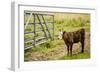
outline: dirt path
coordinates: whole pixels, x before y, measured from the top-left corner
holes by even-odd
[[[47,53],[41,52],[35,52],[29,53],[27,58],[25,58],[25,61],[39,61],[52,60],[56,60],[62,57],[67,54],[67,50],[65,46],[66,45],[61,45],[58,49],[54,50],[51,51]],[[85,42],[85,52],[91,53],[90,52],[90,36],[89,32],[86,32],[86,36],[84,37],[86,37]],[[81,48],[81,44],[79,42],[78,44],[74,44],[73,47],[73,54],[78,54],[76,53],[80,52]]]

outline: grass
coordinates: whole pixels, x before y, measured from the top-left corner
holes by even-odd
[[[65,43],[61,40],[55,40],[53,41],[49,40],[48,42],[44,43],[32,48],[33,49],[29,49],[25,51],[28,52],[46,52],[46,53],[51,51],[54,50],[55,50],[61,45]],[[57,43],[56,44],[56,42],[57,42]]]
[[[70,56],[66,56],[66,55],[60,58],[59,60],[67,60],[80,59],[89,59],[90,58],[90,54],[88,53],[81,53],[79,54]]]

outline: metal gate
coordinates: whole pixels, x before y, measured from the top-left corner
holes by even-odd
[[[24,49],[28,49],[38,45],[44,43],[48,41],[48,39],[52,39],[53,41],[54,37],[54,15],[50,13],[37,12],[29,11],[24,11]],[[26,40],[26,36],[27,34],[27,38]],[[30,28],[27,27],[31,26],[30,27]],[[31,35],[31,39],[30,37]]]

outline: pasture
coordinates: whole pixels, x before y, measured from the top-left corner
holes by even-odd
[[[34,47],[34,45],[32,48],[28,49],[27,48],[24,52],[24,61],[40,61],[55,60],[66,60],[81,59],[89,59],[91,55],[90,48],[90,34],[91,36],[90,31],[90,14],[84,14],[76,13],[78,14],[72,13],[52,13],[54,16],[54,34],[53,38],[54,38],[53,40],[49,39],[48,38],[47,42],[40,44]],[[73,47],[73,55],[71,56],[67,56],[67,51],[66,47],[67,48],[63,40],[64,39],[58,39],[60,29],[61,30],[65,30],[66,32],[70,32],[75,31],[79,29],[82,29],[80,28],[84,28],[86,32],[85,39],[85,46],[84,51],[85,51],[84,53],[80,53],[81,49],[81,44],[79,43],[74,44]],[[30,25],[26,27],[25,32],[32,31],[35,29],[32,27],[34,26]],[[24,35],[24,39],[32,38],[35,36],[32,34],[28,34],[30,35]],[[47,21],[51,21],[53,19],[50,17],[45,17],[45,18]],[[25,43],[24,46],[29,45],[30,45],[34,42],[27,42],[29,43]],[[42,31],[41,33],[34,35],[37,36],[42,35],[43,33]],[[42,29],[40,28],[42,27],[36,26],[37,31],[38,29]],[[48,22],[48,27],[52,27],[50,22],[49,24]],[[31,18],[30,21],[31,23],[33,20],[33,18]],[[27,21],[27,17],[25,17],[25,22]],[[50,32],[51,34],[53,30],[50,30]]]

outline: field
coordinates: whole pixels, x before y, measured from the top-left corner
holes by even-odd
[[[24,61],[40,61],[55,60],[66,60],[81,59],[89,59],[90,57],[91,52],[90,51],[90,14],[84,14],[76,13],[78,14],[72,13],[51,13],[54,15],[54,37],[53,35],[54,40],[48,39],[48,41],[44,43],[31,48],[24,51]],[[81,28],[85,28],[86,33],[85,46],[85,51],[84,53],[80,53],[81,48],[81,44],[79,43],[73,45],[73,55],[71,56],[67,56],[67,48],[63,40],[64,39],[58,39],[59,33],[60,30],[64,30],[68,32],[73,31],[80,29]],[[25,32],[31,31],[35,30],[34,29],[32,25],[28,26],[27,25],[27,29],[26,27]],[[32,34],[28,35],[24,35],[24,39],[32,38],[35,36]],[[46,17],[44,18],[48,21],[50,21],[53,19],[50,17]],[[25,46],[28,45],[32,44],[32,42],[28,42],[30,43],[26,43],[24,44]],[[34,35],[36,36],[38,36],[44,33],[42,32],[41,33]],[[42,29],[40,28],[42,27],[36,26],[37,31],[38,29]],[[26,23],[28,17],[26,17],[25,20]],[[49,27],[52,27],[51,24],[48,24]],[[34,20],[30,19],[30,23],[31,22]],[[51,34],[53,31],[51,30],[50,30]]]

